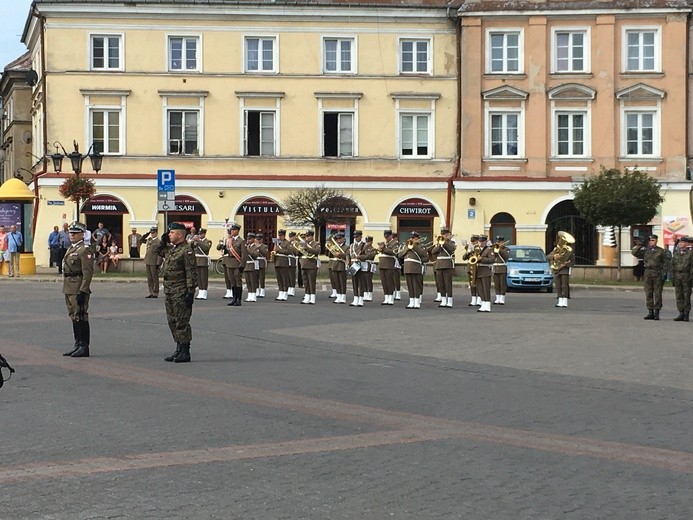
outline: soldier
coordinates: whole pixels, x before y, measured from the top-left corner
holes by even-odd
[[[157,249],[160,243],[158,236],[158,228],[154,225],[148,232],[143,235],[142,239],[146,247],[144,259],[147,277],[149,294],[146,298],[158,298],[159,290],[159,270],[161,263],[161,259],[157,254]]]
[[[425,265],[428,260],[428,253],[426,249],[420,242],[420,236],[418,232],[412,230],[410,237],[407,241],[407,246],[397,255],[403,260],[404,272],[409,294],[409,304],[405,307],[408,309],[420,309],[423,290],[423,277],[425,270]]]
[[[291,244],[286,238],[286,230],[279,228],[277,238],[273,239],[274,245],[273,251],[274,255],[275,272],[279,289],[279,293],[276,299],[278,301],[286,301],[290,285],[290,271],[293,267],[291,263],[294,258],[292,251]]]
[[[257,259],[259,267],[258,274],[258,288],[256,294],[256,298],[263,298],[266,296],[265,291],[265,283],[268,251],[268,247],[264,242],[264,236],[260,233],[256,233],[255,238],[256,246],[259,252]]]
[[[297,269],[300,276],[301,272],[301,267],[299,258],[300,254],[297,253],[294,248],[290,248],[289,274],[289,283],[287,293],[288,296],[295,296],[295,289],[297,282]],[[296,238],[297,232],[291,231],[288,235],[289,242],[293,242]],[[298,287],[303,287],[302,281],[300,282]]]
[[[505,305],[505,297],[507,290],[507,261],[509,257],[509,251],[505,244],[505,238],[502,236],[496,236],[496,240],[493,246],[494,258],[493,271],[495,298],[494,304],[501,305]]]
[[[256,294],[257,292],[259,277],[259,263],[257,259],[259,255],[259,249],[255,243],[255,233],[247,233],[246,238],[246,253],[247,253],[244,271],[243,271],[248,291],[246,302],[256,302],[257,300]]]
[[[321,249],[319,243],[313,240],[314,234],[313,230],[307,230],[301,239],[297,247],[294,247],[296,254],[300,254],[302,258],[301,264],[305,293],[301,304],[315,304],[316,294],[316,287],[318,263],[318,256]]]
[[[481,303],[480,307],[476,312],[491,312],[491,306],[490,297],[491,291],[491,284],[492,266],[495,261],[495,256],[492,248],[488,246],[488,237],[481,234],[478,238],[480,250],[476,271],[476,287]]]
[[[68,227],[69,238],[71,245],[67,250],[62,261],[62,269],[64,278],[63,291],[69,316],[72,322],[74,339],[74,348],[62,355],[73,357],[89,357],[90,333],[90,327],[88,317],[88,309],[90,297],[90,284],[92,279],[94,267],[94,252],[84,244],[84,233],[87,227],[79,222],[75,222]]]
[[[337,251],[330,260],[332,274],[337,294],[334,303],[345,304],[346,302],[347,280],[347,271],[346,267],[347,263],[347,256],[348,246],[347,246],[344,233],[340,231],[335,234],[335,240],[342,252]]]
[[[476,267],[474,267],[470,264],[467,264],[466,271],[468,276],[471,299],[468,306],[481,306],[481,299],[478,293],[478,289],[476,285],[476,277],[475,273]],[[479,248],[479,235],[471,235],[469,244],[465,248],[465,253],[463,256],[463,261],[468,261],[475,255],[475,251]]]
[[[334,261],[334,254],[328,247],[326,253],[328,257],[328,274],[330,283],[331,291],[329,298],[338,298],[337,283],[336,277],[333,271]],[[326,236],[326,243],[328,244],[336,242],[336,234],[333,230],[328,238]]]
[[[364,299],[365,285],[364,273],[361,262],[365,259],[365,242],[362,238],[362,232],[357,229],[354,233],[354,240],[349,247],[348,257],[350,265],[352,281],[352,285],[354,297],[351,306],[363,306]]]
[[[177,347],[174,353],[164,359],[169,362],[181,363],[190,362],[190,345],[192,338],[190,321],[197,282],[197,270],[195,253],[192,247],[186,240],[186,229],[183,224],[175,222],[169,225],[169,232],[163,236],[157,248],[157,254],[164,259],[161,270],[164,281],[165,305],[168,324]]]
[[[395,238],[394,234],[389,229],[383,232],[384,238],[384,242],[378,243],[379,259],[378,265],[384,296],[384,300],[380,305],[394,305],[396,285],[396,280],[399,276],[401,265],[397,256],[399,248],[399,243]]]
[[[440,283],[440,290],[441,298],[439,307],[453,308],[453,278],[455,265],[454,254],[456,249],[456,245],[452,238],[449,228],[443,227],[441,230],[441,235],[437,243],[433,246],[431,251],[436,257],[434,268],[439,275]]]
[[[226,292],[222,299],[233,299],[232,282],[230,275],[229,266],[229,260],[230,254],[226,246],[227,237],[221,239],[216,249],[222,253],[222,263],[224,274]],[[231,231],[230,227],[226,228],[227,235],[230,235]]]
[[[376,256],[378,252],[373,245],[373,236],[366,236],[365,241],[366,245],[364,250],[364,254],[366,257],[367,270],[364,271],[365,278],[364,297],[364,301],[372,302],[373,284],[373,274],[376,269],[376,265],[374,262]]]
[[[230,306],[241,306],[243,291],[243,284],[242,275],[243,271],[246,266],[247,256],[247,248],[245,240],[239,236],[240,226],[234,222],[229,226],[229,235],[225,243],[226,250],[228,251],[228,263],[226,268],[229,272],[229,278],[231,281],[232,301],[226,305]]]
[[[403,265],[399,262],[399,258],[397,258],[398,262],[400,266],[398,270],[394,279],[395,283],[395,287],[394,300],[401,300],[401,278],[404,273]],[[393,233],[393,238],[395,242],[399,245],[398,233]]]
[[[672,263],[672,282],[675,288],[676,302],[679,314],[673,321],[684,321],[688,323],[691,306],[691,297],[693,282],[693,237],[684,237],[679,240],[678,245],[673,254]]]
[[[569,283],[570,277],[570,269],[574,265],[575,257],[573,248],[569,246],[570,241],[574,239],[563,231],[558,231],[558,243],[548,255],[551,271],[553,272],[557,299],[556,307],[563,308],[567,308],[570,297],[570,287]]]
[[[211,248],[212,242],[206,238],[206,228],[200,228],[198,235],[193,235],[191,244],[195,253],[198,278],[198,294],[196,299],[206,300],[208,295],[208,287],[209,269],[210,261],[209,252]]]
[[[658,235],[650,235],[647,247],[641,246],[635,246],[630,253],[637,258],[643,258],[645,267],[644,284],[648,314],[643,318],[646,320],[659,320],[659,315],[662,305],[662,294],[664,277],[667,272],[669,267],[665,250],[657,245]]]

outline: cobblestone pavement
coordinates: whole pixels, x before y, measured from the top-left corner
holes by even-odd
[[[559,519],[693,519],[693,411],[693,346],[690,323],[675,323],[672,297],[667,293],[661,322],[645,322],[642,291],[575,291],[568,310],[556,309],[553,294],[513,294],[490,314],[477,313],[460,294],[453,309],[438,309],[428,293],[421,311],[379,305],[381,294],[363,308],[333,304],[322,291],[315,306],[275,302],[276,290],[263,301],[227,308],[220,287],[213,287],[208,301],[194,303],[192,363],[180,365],[162,362],[174,347],[164,317],[163,299],[146,299],[143,283],[96,283],[91,304],[92,358],[73,359],[60,356],[70,345],[71,331],[58,284],[23,280],[0,283],[2,331],[0,350],[18,371],[0,391],[0,490],[0,519],[400,519],[548,520]]]

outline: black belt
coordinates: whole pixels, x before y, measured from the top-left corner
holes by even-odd
[[[187,279],[184,277],[169,277],[165,276],[163,277],[164,281],[184,281]]]
[[[71,273],[64,273],[64,278],[73,277],[83,276],[83,272],[79,271],[81,272]]]

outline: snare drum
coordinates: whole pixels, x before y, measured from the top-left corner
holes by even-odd
[[[348,272],[350,276],[353,276],[359,272],[360,272],[361,268],[361,262],[357,260],[357,261],[352,262],[349,268],[348,267]]]

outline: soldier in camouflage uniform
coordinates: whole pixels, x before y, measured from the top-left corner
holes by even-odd
[[[664,277],[668,270],[669,264],[665,250],[657,246],[658,236],[652,234],[649,238],[647,247],[641,246],[635,246],[630,253],[637,258],[643,258],[645,267],[644,284],[648,314],[643,318],[646,320],[659,320],[659,315],[662,305],[662,294]]]
[[[678,247],[675,249],[672,260],[672,281],[675,289],[677,309],[680,313],[673,321],[684,321],[688,323],[691,306],[691,296],[693,284],[693,237],[684,237],[679,240]]]
[[[73,332],[75,341],[73,349],[63,354],[64,356],[77,357],[89,357],[90,329],[88,318],[88,310],[90,295],[90,286],[94,269],[94,254],[91,248],[84,244],[84,233],[87,227],[78,222],[69,225],[68,231],[71,245],[67,250],[62,261],[62,269],[64,277],[63,290],[68,313],[73,325]]]
[[[190,244],[186,242],[186,229],[184,225],[179,223],[171,223],[169,227],[169,233],[162,236],[161,244],[157,247],[157,253],[164,258],[161,271],[164,281],[165,304],[168,324],[176,344],[176,351],[164,360],[179,363],[190,362],[190,344],[192,337],[190,321],[197,282],[197,272],[195,252]]]

